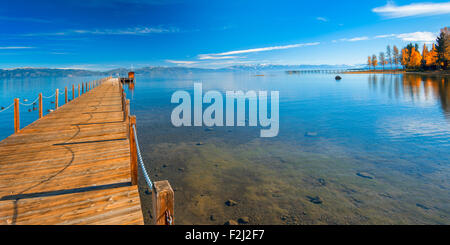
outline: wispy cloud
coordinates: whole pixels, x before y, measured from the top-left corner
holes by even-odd
[[[319,45],[321,43],[317,42],[313,42],[315,43],[305,43],[288,45],[280,46],[276,46],[259,48],[240,50],[230,51],[221,53],[209,54],[203,54],[199,55],[199,57],[210,56],[216,56],[214,57],[221,56],[227,56],[239,54],[249,53],[253,53],[266,51],[277,50],[287,49],[294,48],[309,46]]]
[[[324,17],[317,17],[316,20],[324,22],[328,22],[328,19]]]
[[[26,49],[32,49],[33,47],[17,46],[0,46],[0,50],[11,50]]]
[[[381,15],[388,18],[398,18],[416,16],[426,16],[433,15],[450,14],[450,2],[438,3],[415,3],[407,5],[398,6],[391,2],[389,2],[384,6],[383,6],[372,9],[372,11]]]
[[[190,61],[174,60],[165,60],[166,62],[174,64],[187,65],[189,65],[197,63],[196,61]]]
[[[58,36],[81,35],[144,35],[148,34],[167,33],[172,33],[179,32],[179,29],[175,27],[131,27],[133,28],[115,29],[101,29],[79,30],[70,30],[58,32],[44,33],[34,33],[24,34],[21,36]]]
[[[202,54],[198,56],[198,59],[203,60],[215,60],[228,59],[232,59],[243,58],[245,57],[237,56],[214,56]]]
[[[21,17],[16,17],[0,16],[0,21],[8,21],[23,22],[27,22],[44,23],[50,23],[53,21],[42,19],[37,18]]]
[[[413,33],[393,34],[381,35],[375,36],[376,39],[383,38],[397,38],[407,42],[424,42],[428,43],[433,42],[436,40],[436,33],[428,32],[413,32]]]
[[[369,37],[365,36],[361,36],[363,37],[346,38],[339,39],[341,40],[339,41],[353,42],[360,41],[369,40]]]

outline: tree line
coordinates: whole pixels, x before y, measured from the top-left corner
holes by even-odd
[[[376,54],[368,57],[367,63],[370,70],[372,66],[374,70],[378,66],[382,66],[384,71],[385,65],[390,65],[391,69],[400,65],[402,65],[403,69],[414,70],[436,70],[443,69],[447,70],[450,69],[450,29],[447,27],[441,29],[440,35],[436,38],[436,43],[433,43],[430,51],[425,43],[422,48],[422,53],[420,53],[419,46],[417,43],[413,45],[412,43],[409,44],[400,51],[394,44],[392,50],[389,44],[387,47],[386,52],[380,52],[377,58]]]

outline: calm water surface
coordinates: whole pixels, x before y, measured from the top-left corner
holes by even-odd
[[[138,77],[135,88],[127,90],[132,112],[138,118],[138,134],[147,167],[153,180],[168,179],[175,190],[176,206],[176,224],[222,224],[228,220],[247,216],[251,224],[450,224],[450,78],[412,75],[388,75],[348,74],[338,83],[331,74],[290,75],[281,72],[271,72],[259,77],[252,73],[208,73],[147,77]],[[172,93],[180,89],[192,92],[194,82],[202,82],[204,92],[211,89],[223,92],[230,90],[280,90],[280,134],[274,138],[259,138],[259,127],[173,127],[170,121],[170,114],[175,105],[169,103]],[[40,90],[49,94],[57,87],[62,87],[82,79],[37,79],[0,81],[0,106],[7,106],[13,98],[27,96],[31,101]],[[12,110],[0,113],[0,138],[5,138],[13,131]],[[146,220],[150,221],[151,197],[145,193],[145,184],[140,177],[141,194]],[[37,111],[28,112],[24,107],[24,125],[37,118]],[[226,206],[225,202],[231,199],[238,203],[234,206]]]

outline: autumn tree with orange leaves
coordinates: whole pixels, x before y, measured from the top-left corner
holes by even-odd
[[[378,61],[376,55],[370,56],[368,58],[368,67],[373,66],[374,68],[379,64],[384,66],[386,64],[391,64],[391,70],[393,65],[398,66],[398,63],[402,65],[404,69],[423,70],[450,69],[450,27],[446,27],[442,29],[436,40],[436,44],[428,45],[430,44],[423,44],[422,53],[419,52],[419,45],[410,43],[399,52],[399,49],[394,45],[392,49],[388,45],[385,53],[381,52]]]

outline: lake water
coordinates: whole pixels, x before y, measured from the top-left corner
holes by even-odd
[[[403,75],[344,74],[338,83],[332,74],[287,74],[283,72],[269,72],[260,77],[253,73],[227,73],[223,72],[160,76],[137,77],[134,89],[127,88],[127,95],[131,101],[131,112],[137,116],[138,136],[146,165],[153,180],[169,180],[175,191],[175,215],[177,224],[222,224],[229,220],[248,216],[249,224],[450,224],[450,77]],[[194,82],[202,82],[204,91],[255,90],[280,91],[280,134],[273,138],[259,138],[260,127],[173,127],[170,118],[174,105],[170,103],[172,93],[178,90],[192,91]],[[95,78],[44,79],[0,80],[0,106],[8,106],[14,97],[28,98],[30,103],[40,91],[48,96],[54,89]],[[13,132],[12,109],[0,113],[0,140]],[[145,183],[140,175],[140,190],[146,221],[150,223],[151,197],[145,191]],[[24,126],[37,118],[37,111],[27,112],[28,107],[21,107],[21,122]],[[224,203],[231,199],[238,204],[230,207]]]

